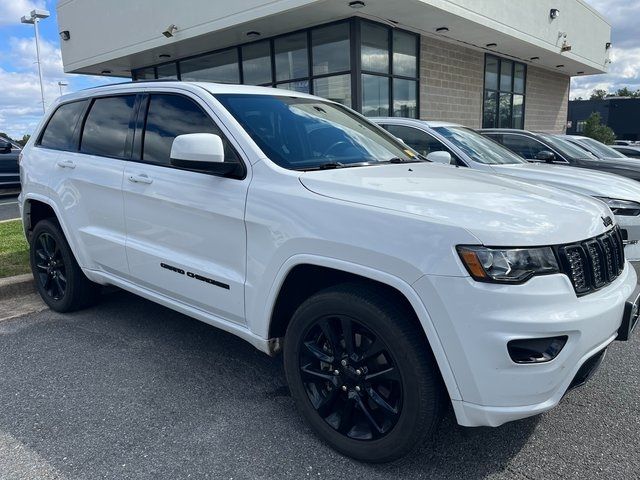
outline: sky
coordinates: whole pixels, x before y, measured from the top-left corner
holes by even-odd
[[[41,54],[45,91],[45,104],[51,104],[60,93],[59,81],[67,82],[68,86],[63,87],[63,92],[67,93],[89,87],[123,80],[106,77],[67,74],[63,72],[56,18],[56,0],[0,0],[0,132],[5,132],[18,140],[23,134],[32,132],[42,116],[42,109],[35,51],[34,29],[32,25],[21,24],[19,18],[35,8],[46,8],[52,16],[40,22]],[[632,91],[640,88],[640,0],[586,0],[606,17],[612,26],[612,61],[607,74],[575,78],[571,82],[571,98],[581,97],[588,98],[593,89],[606,89],[612,92],[627,85]]]

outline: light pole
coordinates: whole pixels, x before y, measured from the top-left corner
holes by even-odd
[[[41,9],[33,9],[28,16],[26,15],[21,18],[21,23],[28,24],[33,24],[35,32],[36,52],[40,85],[43,114],[45,111],[44,88],[40,58],[39,37],[38,24],[40,19],[48,18],[50,15],[49,11]]]
[[[60,96],[62,96],[63,92],[63,88],[61,87],[65,87],[68,86],[68,82],[64,81],[58,81],[57,83],[59,87],[60,91]]]

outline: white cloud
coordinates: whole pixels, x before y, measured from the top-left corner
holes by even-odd
[[[10,38],[7,47],[0,53],[4,64],[12,66],[12,71],[0,69],[0,132],[4,132],[15,138],[21,138],[23,134],[32,132],[42,117],[42,108],[40,88],[36,59],[35,40],[27,38]],[[41,41],[40,45],[43,76],[44,97],[46,106],[50,105],[60,94],[59,80],[69,83],[68,87],[63,87],[63,92],[67,93],[77,89],[79,85],[109,83],[113,79],[102,77],[91,77],[83,75],[70,75],[63,72],[60,48],[48,41]]]
[[[640,90],[640,47],[622,49],[618,48],[614,49],[611,55],[612,62],[609,66],[609,72],[605,74],[573,78],[571,86],[571,98],[578,98],[576,97],[588,98],[594,89],[603,89],[613,93],[620,88],[627,87],[633,91]]]
[[[20,23],[20,18],[35,8],[45,9],[45,4],[44,0],[33,1],[31,0],[2,0],[0,3],[0,26]]]

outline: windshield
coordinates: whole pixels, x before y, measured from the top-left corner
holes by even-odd
[[[600,158],[625,158],[625,156],[619,152],[608,146],[594,139],[588,138],[581,138],[576,140],[579,144]]]
[[[526,160],[494,141],[470,129],[463,127],[435,127],[434,130],[444,137],[474,160],[480,163],[487,164],[518,164],[527,163]]]
[[[417,155],[393,137],[350,112],[342,106],[319,100],[271,95],[237,94],[220,94],[215,96],[235,118],[269,158],[283,168],[302,170],[343,167],[407,161],[419,161]]]
[[[588,151],[583,148],[577,146],[568,141],[550,134],[545,134],[539,133],[538,136],[543,140],[559,151],[564,156],[571,159],[594,159],[595,157]]]

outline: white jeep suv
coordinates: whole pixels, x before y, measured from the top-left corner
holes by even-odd
[[[625,260],[621,234],[607,205],[588,197],[489,174],[427,162],[388,133],[339,104],[291,91],[205,83],[141,82],[92,89],[60,98],[29,141],[20,160],[22,217],[31,248],[31,265],[41,296],[52,309],[65,313],[96,301],[100,285],[114,285],[242,337],[267,354],[283,352],[285,371],[293,399],[312,428],[335,449],[364,461],[389,461],[408,453],[431,432],[449,401],[460,425],[497,425],[552,409],[569,389],[584,382],[598,365],[611,341],[627,338],[636,322],[635,272]]]

